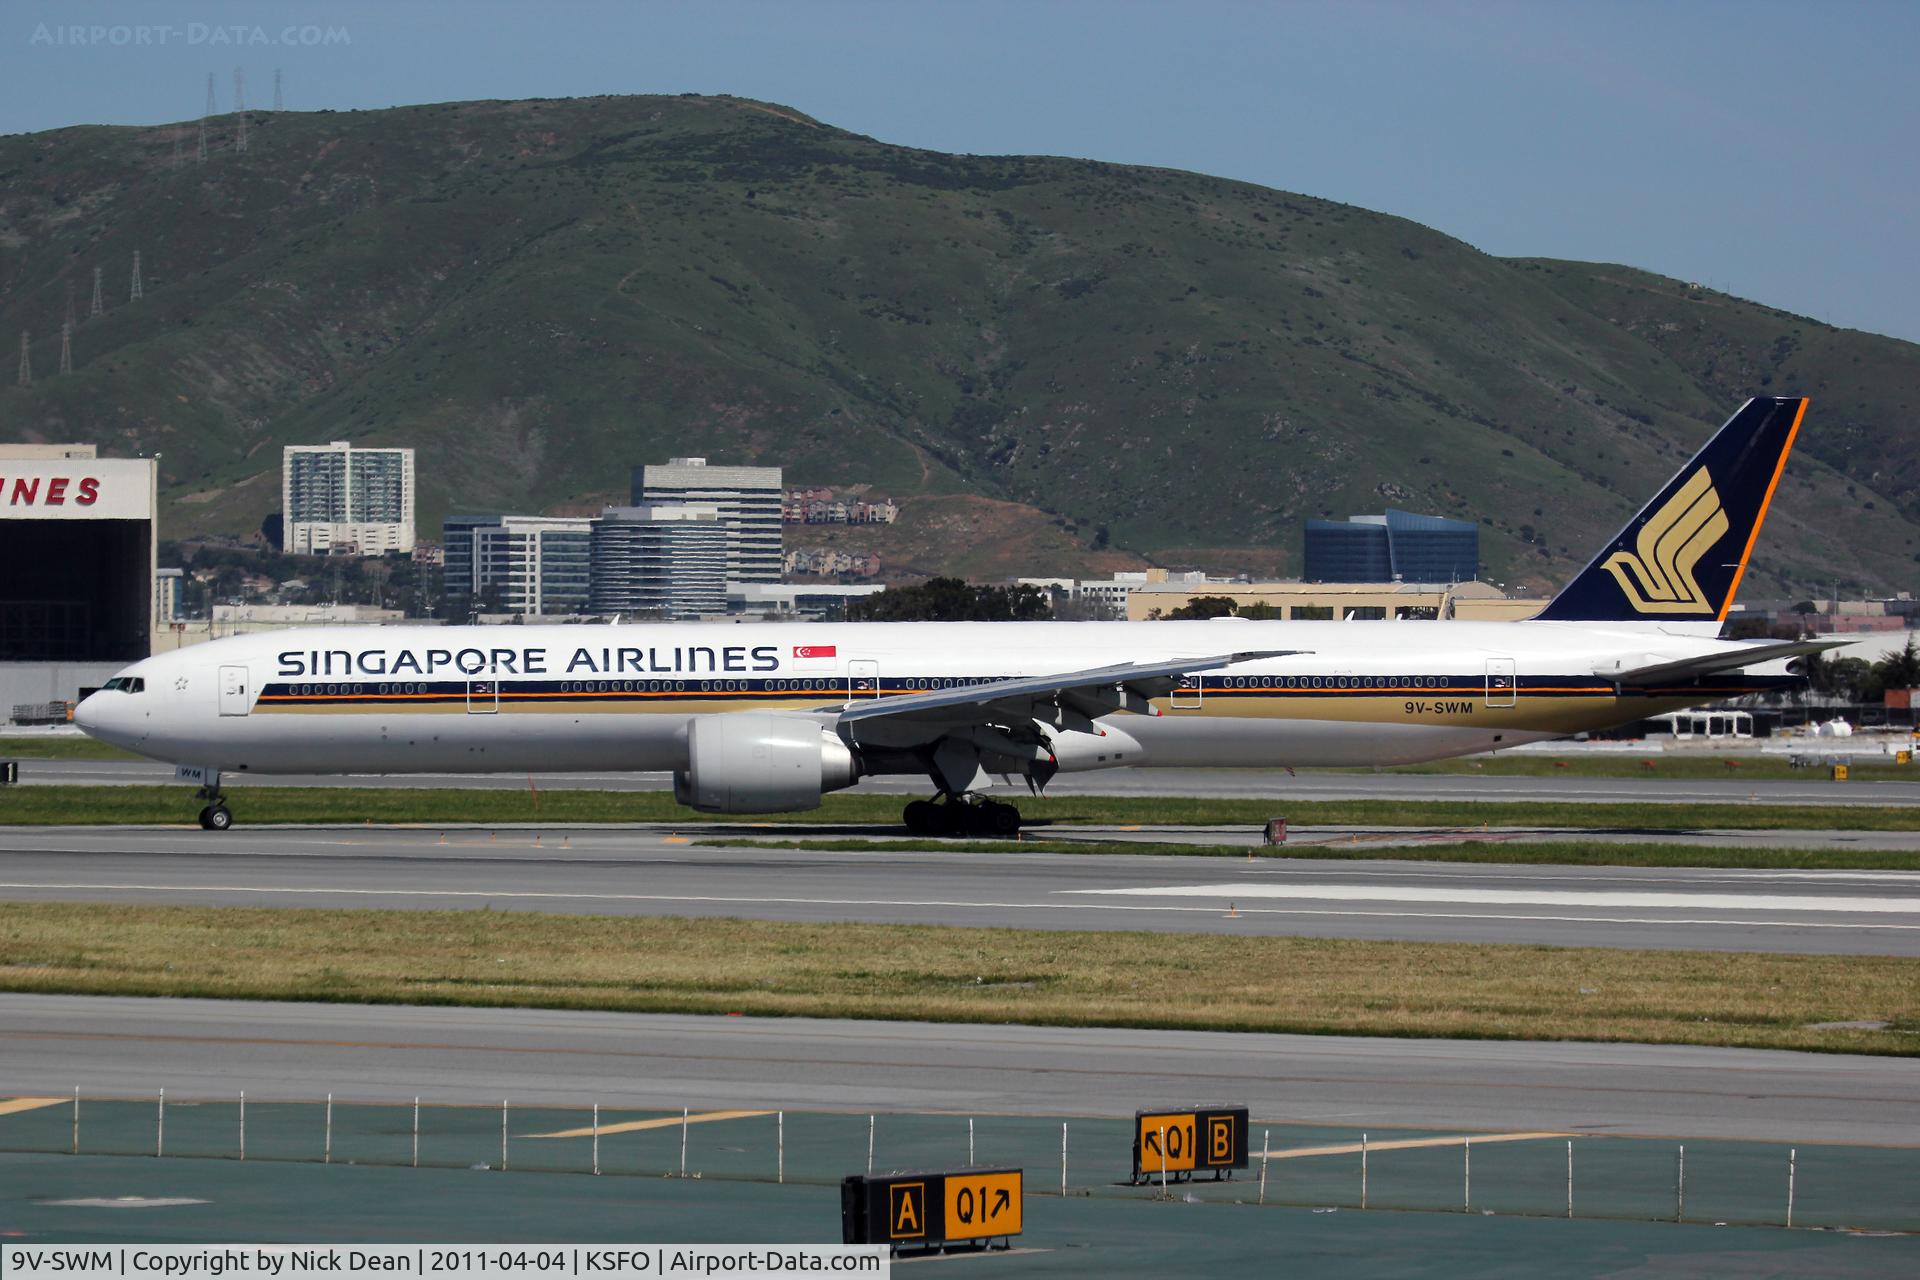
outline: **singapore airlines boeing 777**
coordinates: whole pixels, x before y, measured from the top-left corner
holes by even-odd
[[[929,623],[332,628],[233,637],[135,662],[80,704],[74,719],[92,737],[199,772],[203,827],[224,831],[233,821],[219,785],[223,774],[672,770],[678,800],[704,812],[787,812],[818,807],[822,794],[877,774],[926,776],[935,799],[909,803],[904,818],[915,831],[1016,829],[1018,810],[982,795],[998,776],[1041,787],[1056,774],[1116,767],[1374,765],[1431,760],[1596,730],[1671,710],[1796,683],[1787,661],[1827,646],[1819,642],[1730,642],[1718,638],[1807,406],[1799,397],[1750,400],[1536,619],[1518,622],[1412,621]]]

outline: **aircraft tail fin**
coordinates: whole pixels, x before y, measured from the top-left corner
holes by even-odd
[[[1645,623],[1718,624],[1727,616],[1809,401],[1801,397],[1750,399],[1586,567],[1559,592],[1537,619],[1552,621],[1610,621]]]

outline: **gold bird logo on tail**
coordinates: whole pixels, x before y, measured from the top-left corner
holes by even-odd
[[[1637,554],[1620,550],[1601,565],[1616,579],[1631,608],[1642,614],[1674,614],[1715,613],[1716,606],[1709,603],[1693,574],[1701,558],[1729,531],[1729,522],[1706,467],[1698,469],[1641,529],[1635,543]]]

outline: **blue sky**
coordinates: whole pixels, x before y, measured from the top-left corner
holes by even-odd
[[[1345,201],[1412,218],[1494,253],[1628,262],[1834,322],[1919,341],[1920,98],[1910,62],[1920,42],[1920,3],[1318,3],[871,2],[385,0],[319,2],[0,0],[0,133],[83,123],[149,123],[197,116],[213,71],[222,111],[231,108],[233,68],[245,68],[250,105],[271,106],[274,69],[283,69],[288,109],[371,107],[466,98],[703,91],[770,99],[890,142],[961,152],[1062,154],[1196,170]]]

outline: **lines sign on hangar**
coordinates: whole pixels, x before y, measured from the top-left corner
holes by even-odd
[[[123,664],[147,656],[151,650],[156,554],[156,463],[150,459],[98,459],[91,445],[0,445],[0,663]]]

